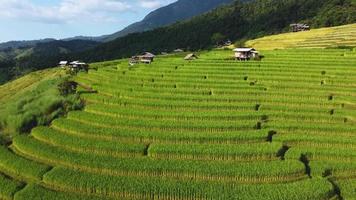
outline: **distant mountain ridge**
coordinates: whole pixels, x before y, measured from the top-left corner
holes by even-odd
[[[228,4],[233,2],[233,0],[178,0],[178,1],[167,6],[158,9],[150,13],[141,21],[133,24],[120,31],[106,37],[103,41],[110,41],[127,35],[131,33],[134,33],[148,31],[160,27],[169,25],[179,21],[185,20],[204,13],[224,4]]]
[[[156,10],[147,15],[142,21],[133,24],[123,30],[113,34],[96,37],[78,36],[59,40],[51,39],[24,41],[13,41],[2,43],[0,43],[0,84],[10,80],[11,78],[20,76],[34,70],[56,65],[59,59],[66,59],[70,56],[68,55],[93,48],[104,42],[108,42],[131,33],[137,32],[141,32],[163,26],[169,25],[178,21],[190,19],[190,18],[211,10],[221,5],[232,2],[234,0],[179,0],[174,3]]]
[[[215,8],[224,4],[233,2],[233,0],[178,0],[178,1],[168,5],[160,8],[148,14],[142,21],[134,23],[130,25],[122,30],[112,34],[100,36],[77,36],[68,38],[60,39],[62,41],[85,40],[99,42],[106,42],[111,41],[117,38],[125,36],[131,33],[142,32],[154,29],[163,26],[169,25],[182,20],[185,20],[211,10]],[[36,44],[49,42],[56,41],[56,39],[49,38],[47,39],[38,40],[20,41],[12,41],[0,43],[0,51],[9,48],[17,48],[32,47],[36,45]]]
[[[36,44],[50,42],[55,41],[55,39],[49,38],[45,39],[37,40],[19,41],[10,41],[2,43],[0,43],[0,51],[5,50],[11,48],[22,48],[26,47],[35,46]]]
[[[101,44],[93,49],[73,55],[73,58],[80,58],[86,61],[95,62],[129,57],[143,51],[149,51],[153,53],[169,52],[177,48],[183,48],[192,51],[196,51],[210,48],[218,42],[216,38],[223,40],[241,41],[248,39],[289,31],[291,23],[299,22],[308,24],[313,28],[334,26],[353,23],[356,23],[356,2],[353,0],[266,0],[254,0],[245,2],[241,1],[236,1],[232,4],[220,7],[212,11],[172,25],[155,29],[150,31],[132,34],[118,38],[110,42]]]

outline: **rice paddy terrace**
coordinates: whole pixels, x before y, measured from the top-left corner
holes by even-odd
[[[260,49],[267,49],[271,50],[275,49],[296,48],[320,48],[349,46],[353,47],[356,46],[356,24],[352,24],[348,25],[340,26],[328,28],[312,29],[311,31],[300,32],[294,33],[288,33],[276,35],[268,36],[254,40],[248,41],[247,44],[255,48]]]
[[[100,69],[76,76],[76,82],[93,87],[98,93],[83,93],[82,98],[87,102],[84,111],[70,112],[67,117],[55,120],[50,127],[36,127],[29,136],[15,137],[10,147],[0,147],[0,199],[158,199],[183,200],[194,199],[314,200],[335,199],[356,200],[356,51],[342,49],[290,49],[262,51],[266,58],[262,61],[236,62],[229,59],[233,52],[220,50],[202,52],[199,59],[194,61],[185,61],[178,55],[159,57],[153,64],[127,67],[127,59],[97,64]]]

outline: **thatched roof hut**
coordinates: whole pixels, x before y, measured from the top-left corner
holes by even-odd
[[[259,52],[252,48],[237,48],[233,50],[235,53],[235,59],[240,60],[250,60],[252,58],[257,58],[259,56]]]
[[[310,26],[306,24],[296,23],[292,24],[290,24],[290,25],[292,32],[308,31],[310,30]]]
[[[140,62],[149,64],[154,61],[155,55],[149,52],[145,52],[145,53],[139,56],[138,57],[140,61]]]

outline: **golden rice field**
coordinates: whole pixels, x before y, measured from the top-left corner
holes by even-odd
[[[351,24],[342,26],[327,28],[313,29],[309,31],[294,33],[288,33],[282,34],[263,37],[255,40],[248,41],[247,45],[258,49],[269,50],[277,49],[296,48],[329,48],[347,46],[352,47],[356,47],[356,24]]]

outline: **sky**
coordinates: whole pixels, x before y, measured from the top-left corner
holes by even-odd
[[[61,39],[76,36],[97,36],[114,33],[124,28],[134,22],[140,21],[150,12],[158,8],[169,4],[177,0],[0,0],[0,43],[12,40],[28,40],[50,38]]]

